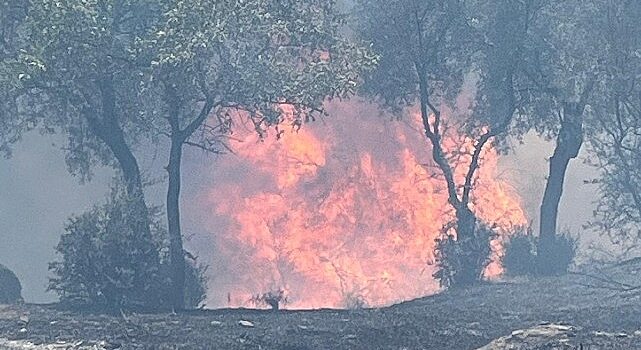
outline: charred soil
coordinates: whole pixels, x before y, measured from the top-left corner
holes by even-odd
[[[633,283],[641,271],[641,264],[637,261],[589,273],[594,276],[607,276],[605,281],[584,275],[573,274],[561,277],[488,283],[464,290],[457,290],[398,304],[387,308],[355,310],[274,311],[242,309],[226,309],[188,312],[176,314],[129,314],[109,315],[67,311],[55,305],[34,305],[0,306],[0,339],[8,345],[8,340],[22,339],[11,349],[20,349],[19,344],[51,344],[70,349],[92,348],[97,349],[399,349],[475,349],[492,343],[492,349],[641,349],[641,296]],[[562,330],[562,337],[540,330],[541,324],[545,329]],[[607,280],[611,279],[630,287],[613,284]]]

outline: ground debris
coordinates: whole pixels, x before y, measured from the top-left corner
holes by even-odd
[[[240,320],[238,323],[239,325],[244,327],[251,328],[255,327],[254,323],[250,321],[244,320]]]
[[[545,349],[549,350],[572,349],[627,349],[638,348],[641,339],[632,339],[635,337],[624,332],[607,332],[601,331],[585,332],[579,327],[557,324],[543,324],[529,328],[516,330],[512,331],[510,335],[501,337],[476,350],[522,350]]]
[[[582,276],[569,275],[499,284],[487,283],[464,290],[454,290],[380,309],[348,310],[316,310],[271,312],[263,310],[240,309],[198,310],[176,313],[127,314],[125,321],[121,315],[84,312],[69,310],[56,305],[39,305],[29,304],[0,306],[0,337],[5,339],[0,349],[19,350],[71,350],[156,349],[189,350],[194,349],[247,350],[251,349],[324,350],[417,350],[486,349],[641,349],[641,303],[635,298],[613,296],[613,291],[586,287]],[[637,277],[616,270],[616,278],[628,278],[623,282],[632,284]],[[28,329],[25,334],[18,333],[21,328]],[[541,325],[542,320],[552,321]]]
[[[107,350],[118,349],[103,341],[101,342],[93,342],[95,343],[81,341],[71,342],[58,341],[50,344],[34,344],[33,342],[21,340],[9,340],[5,338],[0,338],[0,349],[5,350]]]
[[[479,350],[535,349],[544,347],[550,349],[564,349],[566,344],[571,340],[569,339],[575,336],[575,328],[567,325],[551,324],[545,324],[525,329],[520,329],[512,331],[510,335],[501,337],[478,349]]]

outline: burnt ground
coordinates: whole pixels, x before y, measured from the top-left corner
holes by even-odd
[[[597,273],[596,278],[573,274],[561,277],[488,283],[465,290],[452,291],[403,303],[386,308],[359,310],[271,311],[241,309],[200,311],[176,314],[130,314],[115,316],[64,311],[53,305],[0,306],[0,349],[281,349],[475,349],[494,341],[488,349],[641,349],[641,300],[634,283],[641,271],[641,261],[632,261]],[[6,339],[24,339],[18,342],[10,342]],[[618,282],[607,281],[610,277]]]

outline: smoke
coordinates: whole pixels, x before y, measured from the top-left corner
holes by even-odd
[[[82,186],[68,173],[64,161],[64,154],[56,144],[64,142],[64,138],[52,136],[42,136],[36,133],[32,133],[25,136],[22,142],[17,145],[12,158],[0,160],[0,262],[14,271],[23,285],[23,297],[28,302],[50,302],[55,300],[55,295],[45,292],[47,284],[48,265],[55,257],[53,248],[57,244],[67,218],[73,213],[80,213],[103,199],[112,175],[111,169],[98,169],[92,182]]]

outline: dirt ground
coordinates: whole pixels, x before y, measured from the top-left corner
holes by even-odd
[[[73,312],[61,310],[55,305],[36,305],[0,306],[0,349],[282,349],[286,350],[307,349],[476,349],[484,346],[488,349],[641,349],[641,298],[635,283],[641,271],[641,262],[634,261],[599,271],[593,270],[594,278],[576,274],[546,279],[524,279],[483,284],[466,290],[451,291],[379,309],[352,310],[272,311],[240,309],[209,310],[176,314],[129,314],[114,316]]]

